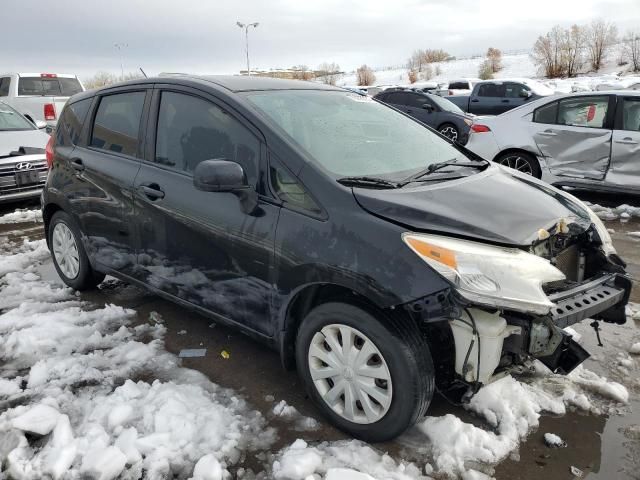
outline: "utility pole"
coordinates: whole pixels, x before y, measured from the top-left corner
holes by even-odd
[[[238,27],[245,30],[246,52],[247,71],[247,75],[250,76],[251,75],[250,70],[249,49],[248,34],[249,27],[254,27],[254,28],[258,27],[259,23],[257,22],[247,24],[237,21],[236,23]]]
[[[128,43],[115,43],[114,46],[118,51],[119,52],[121,67],[121,81],[124,80],[124,76],[123,59],[122,49],[128,47]]]

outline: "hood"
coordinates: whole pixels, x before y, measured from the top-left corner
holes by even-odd
[[[483,172],[472,175],[463,179],[446,181],[434,185],[397,189],[375,189],[353,188],[354,196],[363,209],[371,213],[414,230],[445,234],[488,242],[514,246],[527,246],[537,239],[539,228],[550,229],[561,219],[579,225],[584,232],[590,225],[589,213],[560,191],[533,178],[493,165]]]
[[[27,147],[45,149],[47,143],[49,139],[49,135],[39,130],[26,130],[24,131],[0,131],[0,157],[8,156],[11,151],[16,151],[21,147]]]

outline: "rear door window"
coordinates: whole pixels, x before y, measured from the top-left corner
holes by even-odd
[[[155,154],[155,162],[177,170],[192,173],[199,163],[205,160],[221,159],[238,162],[243,168],[250,185],[255,186],[257,181],[259,162],[260,142],[252,133],[230,114],[211,102],[195,96],[174,92],[166,91],[162,93],[158,117]]]
[[[394,92],[396,93],[392,93],[388,94],[385,101],[392,104],[399,105],[406,105],[407,103],[407,97],[406,93],[402,92]]]
[[[486,83],[488,84],[483,84],[479,86],[477,95],[481,97],[504,97],[506,92],[505,84]]]
[[[421,108],[422,108],[425,103],[430,103],[428,99],[427,100],[424,96],[417,94],[407,94],[408,96],[408,102],[407,104],[412,107]]]
[[[557,123],[561,125],[585,127],[598,128],[604,128],[607,115],[609,100],[609,96],[593,96],[591,97],[573,97],[564,99],[559,101],[558,110]]]
[[[623,98],[622,117],[622,130],[640,132],[640,98]]]
[[[71,96],[82,91],[82,88],[77,78],[54,78],[32,77],[20,77],[18,83],[18,95],[61,96]]]
[[[3,77],[1,78],[0,79],[0,97],[7,97],[9,94],[9,89],[11,77]]]
[[[138,144],[139,130],[145,97],[145,92],[128,92],[109,95],[102,97],[95,116],[91,137],[90,146],[104,150],[132,156],[136,156],[138,152]]]

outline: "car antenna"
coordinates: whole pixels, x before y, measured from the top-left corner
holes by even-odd
[[[139,69],[142,73],[145,78],[148,78],[147,74],[145,72],[142,68],[143,67],[139,67]]]

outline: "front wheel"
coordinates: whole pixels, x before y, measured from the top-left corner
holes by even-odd
[[[444,124],[439,128],[439,132],[451,140],[455,142],[458,141],[459,135],[459,134],[458,130],[456,126],[452,124]]]
[[[99,284],[105,278],[104,274],[94,271],[91,266],[80,238],[80,232],[71,216],[63,211],[58,211],[53,215],[49,227],[49,247],[52,254],[54,265],[60,277],[66,285],[77,290],[84,290],[92,288]]]
[[[538,162],[534,156],[525,152],[507,152],[497,157],[495,162],[519,171],[537,178],[541,178],[541,170]]]
[[[357,438],[372,442],[386,441],[399,435],[424,415],[433,395],[434,383],[434,369],[428,347],[417,327],[407,319],[402,321],[386,318],[350,304],[336,302],[321,305],[312,310],[303,321],[298,333],[296,345],[296,356],[299,375],[304,381],[308,393],[316,405],[333,424]]]

